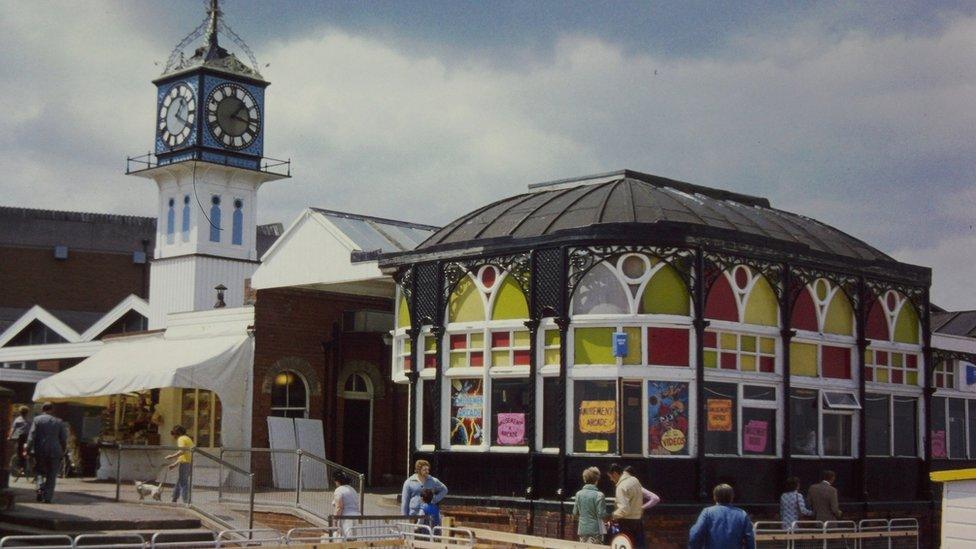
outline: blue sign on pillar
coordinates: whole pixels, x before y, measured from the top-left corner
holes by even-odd
[[[976,384],[976,366],[970,364],[966,364],[966,385],[972,385]]]
[[[628,335],[624,332],[613,332],[613,341],[614,357],[626,357],[628,354]]]

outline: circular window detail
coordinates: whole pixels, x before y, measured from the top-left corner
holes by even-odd
[[[822,302],[826,300],[828,293],[828,285],[826,281],[822,279],[818,279],[815,283],[815,292],[818,300]]]
[[[174,207],[175,201],[173,198],[170,198],[168,202],[169,207]]]
[[[494,286],[497,279],[497,273],[495,268],[491,266],[485,266],[481,271],[479,275],[480,281],[483,287],[487,290],[491,290]]]
[[[886,304],[889,312],[894,312],[897,305],[897,297],[894,291],[889,291],[886,296]]]
[[[219,205],[220,203],[220,197],[215,195],[213,195],[211,201],[213,205]]]
[[[750,277],[750,273],[748,268],[742,265],[738,265],[733,272],[735,284],[738,290],[745,291],[749,282]]]
[[[637,283],[643,278],[648,271],[650,264],[649,260],[645,256],[634,254],[623,256],[618,267],[629,283]]]

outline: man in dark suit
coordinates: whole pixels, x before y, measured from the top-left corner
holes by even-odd
[[[833,485],[836,477],[834,472],[830,470],[825,470],[821,482],[810,486],[807,497],[809,503],[809,507],[814,512],[815,520],[824,522],[828,521],[839,520],[842,515],[838,501],[838,494],[837,490]]]
[[[35,457],[35,473],[38,477],[37,500],[47,503],[51,503],[54,494],[56,478],[61,466],[61,461],[64,454],[67,442],[67,428],[61,419],[51,415],[54,405],[50,402],[45,402],[42,407],[42,414],[35,417],[31,426],[27,442],[28,451]],[[39,480],[40,475],[45,477],[42,485]]]

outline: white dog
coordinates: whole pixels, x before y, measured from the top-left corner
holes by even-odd
[[[146,496],[150,496],[154,501],[161,501],[161,485],[154,484],[147,482],[134,481],[135,486],[140,502],[144,500]]]

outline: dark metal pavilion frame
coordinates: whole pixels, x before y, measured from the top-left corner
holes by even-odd
[[[890,289],[902,293],[915,307],[921,323],[921,349],[924,368],[931,364],[929,292],[931,269],[901,263],[842,232],[811,219],[772,208],[766,200],[626,170],[537,186],[530,192],[496,202],[453,221],[412,252],[380,256],[381,268],[393,275],[409,308],[413,364],[421,364],[423,350],[416,344],[421,330],[429,330],[437,339],[434,391],[441,395],[446,302],[460,279],[487,264],[509,272],[526,294],[530,316],[525,322],[531,343],[528,379],[535,379],[539,360],[537,331],[543,319],[553,319],[561,334],[558,409],[566,410],[567,334],[571,326],[571,296],[584,275],[601,261],[631,252],[648,254],[668,263],[680,274],[691,295],[697,405],[701,409],[704,377],[703,336],[709,322],[703,317],[707,295],[721,273],[741,264],[763,275],[771,285],[778,301],[783,364],[790,364],[791,310],[804,286],[823,278],[842,288],[854,306],[857,372],[863,372],[868,339],[864,335],[870,306]],[[791,456],[789,406],[783,406],[783,436],[779,459],[761,462],[767,469],[757,476],[755,460],[707,456],[704,450],[705,413],[697,413],[694,434],[698,450],[694,459],[573,456],[566,444],[566,413],[557,418],[560,443],[558,456],[536,448],[535,389],[529,395],[526,423],[527,453],[458,452],[435,445],[433,451],[418,451],[416,421],[408,421],[411,456],[430,460],[436,473],[454,492],[528,500],[563,500],[578,487],[579,471],[590,465],[606,466],[611,460],[634,466],[674,503],[701,503],[716,482],[731,481],[745,489],[744,503],[775,502],[783,479],[789,476],[817,477],[823,467],[837,470],[842,497],[854,502],[931,502],[928,477],[931,450],[925,444],[922,458],[875,458],[866,456],[863,442],[853,460],[797,459]],[[931,378],[924,374],[922,432],[928,432]],[[417,370],[405,373],[411,384],[411,411],[417,408]],[[790,367],[783,367],[783,394],[790,394]],[[865,396],[864,375],[857,375],[860,400]],[[857,435],[863,441],[866,422],[861,419]],[[439,442],[441,421],[436,421],[434,439]],[[440,400],[435,401],[435,417],[441,417]]]

